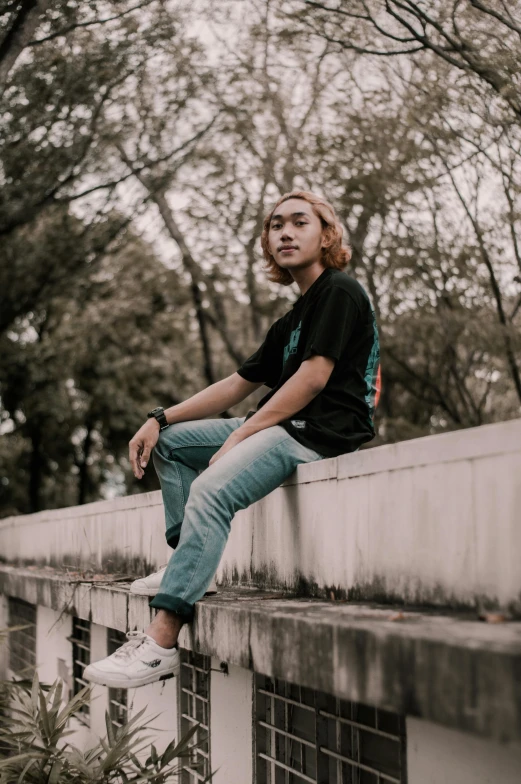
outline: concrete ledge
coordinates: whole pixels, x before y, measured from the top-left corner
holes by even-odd
[[[371,449],[301,466],[285,484],[236,516],[217,573],[218,584],[256,586],[310,597],[445,606],[452,608],[503,608],[521,619],[521,527],[518,522],[521,505],[521,420],[515,420]],[[7,519],[0,523],[0,552],[9,563],[78,567],[109,572],[147,573],[167,562],[170,553],[164,538],[164,509],[159,492]]]
[[[343,698],[377,706],[499,741],[521,744],[521,622],[492,625],[460,617],[408,611],[397,614],[393,609],[351,603],[285,598],[282,594],[249,589],[228,589],[197,603],[194,624],[182,628],[181,645],[245,668],[332,693]],[[101,625],[122,630],[143,628],[151,618],[147,599],[130,595],[124,585],[72,582],[62,573],[2,565],[0,569],[0,593],[77,615]]]
[[[392,471],[400,471],[406,469],[445,463],[482,459],[495,456],[519,453],[521,440],[521,418],[508,421],[400,442],[375,448],[370,447],[355,453],[299,466],[296,473],[285,482],[283,486],[334,479],[345,479]]]

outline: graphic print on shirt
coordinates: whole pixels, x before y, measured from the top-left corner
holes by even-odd
[[[369,410],[369,417],[372,424],[374,413],[380,396],[381,386],[380,359],[380,349],[375,314],[373,310],[372,313],[374,334],[373,345],[368,360],[365,373],[366,394],[365,400]]]
[[[284,348],[284,365],[289,357],[289,356],[296,353],[299,340],[300,336],[302,321],[300,321],[297,327],[292,331],[290,335],[290,339],[288,343]]]

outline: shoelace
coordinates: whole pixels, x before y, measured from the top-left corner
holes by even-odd
[[[124,660],[129,660],[133,658],[135,651],[150,639],[143,632],[129,631],[126,635],[128,642],[124,643],[119,649],[117,649],[113,655],[116,658]]]

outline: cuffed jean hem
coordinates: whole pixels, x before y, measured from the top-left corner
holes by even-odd
[[[184,623],[188,623],[192,621],[194,616],[194,605],[187,602],[179,598],[173,597],[165,593],[157,593],[150,603],[150,606],[156,609],[162,609],[170,611],[180,616]]]
[[[180,535],[177,528],[176,530],[172,529],[166,529],[166,539],[167,543],[172,549],[176,548],[178,544],[180,539]]]

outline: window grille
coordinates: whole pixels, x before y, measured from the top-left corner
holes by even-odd
[[[210,739],[209,735],[210,707],[210,679],[211,657],[181,649],[180,691],[181,719],[180,726],[182,736],[196,724],[200,724],[190,742],[190,746],[198,746],[194,750],[190,759],[185,758],[182,765],[180,784],[195,784],[206,779],[210,772]]]
[[[9,627],[21,626],[26,627],[10,632],[9,637],[9,666],[13,673],[24,679],[33,679],[36,663],[36,606],[9,596]]]
[[[90,662],[90,630],[90,622],[74,617],[73,620],[73,629],[71,638],[69,638],[72,643],[73,673],[73,695],[79,693],[85,686],[89,685],[83,678],[83,673],[85,668]],[[86,702],[75,715],[83,723],[90,727],[90,705]]]
[[[109,715],[112,727],[114,732],[127,722],[128,710],[127,696],[128,692],[126,689],[114,688],[108,687]],[[127,641],[126,634],[114,629],[107,629],[107,652],[109,656],[113,653]]]
[[[402,716],[368,706],[339,699],[334,696],[286,682],[256,674],[255,703],[255,744],[256,784],[358,784],[406,784],[405,723]]]

